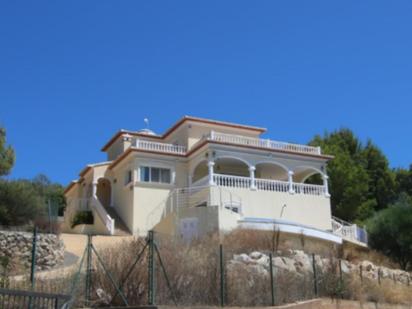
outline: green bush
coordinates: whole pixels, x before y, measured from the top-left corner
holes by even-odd
[[[71,226],[72,228],[76,226],[76,225],[85,224],[92,224],[94,223],[94,219],[92,211],[78,211],[72,220]]]
[[[371,247],[394,259],[399,264],[402,269],[407,270],[412,269],[412,200],[408,195],[403,193],[395,204],[385,209],[380,211],[372,218],[368,222],[369,243]]]

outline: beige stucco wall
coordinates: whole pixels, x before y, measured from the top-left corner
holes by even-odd
[[[186,208],[179,210],[179,213],[174,215],[170,215],[163,220],[154,227],[155,231],[169,235],[173,235],[181,237],[180,232],[180,225],[182,219],[192,218],[196,218],[198,221],[198,234],[200,237],[208,234],[209,233],[217,232],[219,228],[219,207],[193,207],[191,208]]]
[[[113,202],[113,206],[116,212],[125,224],[129,231],[133,231],[134,225],[133,218],[134,214],[133,199],[134,198],[133,191],[133,184],[125,185],[125,175],[126,171],[133,168],[132,161],[128,160],[119,165],[115,171],[112,171],[112,175],[113,179],[112,184]]]
[[[217,205],[219,201],[228,202],[231,197],[233,201],[240,201],[242,205],[242,213],[244,217],[275,219],[284,219],[324,230],[331,230],[331,216],[330,199],[324,196],[318,196],[299,194],[292,194],[285,192],[260,191],[247,189],[227,188],[212,187],[211,204]],[[287,205],[284,209],[282,217],[280,217],[283,205]]]
[[[119,137],[106,151],[107,155],[107,160],[111,161],[115,159],[131,146],[131,142],[132,140],[131,136],[129,139],[124,139],[123,137]]]
[[[135,184],[133,192],[134,196],[134,205],[133,203],[134,210],[132,220],[133,218],[133,233],[142,235],[152,228],[151,222],[155,223],[159,222],[162,214],[164,203],[173,187],[169,186],[159,185],[155,187],[152,185],[141,184],[137,183],[139,184]],[[152,212],[156,209],[160,209],[160,211]],[[151,214],[150,221],[149,220],[149,214]]]

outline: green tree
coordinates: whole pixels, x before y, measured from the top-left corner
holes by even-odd
[[[323,137],[318,135],[309,143],[315,146],[320,146],[323,152],[334,156],[335,158],[328,163],[327,172],[330,179],[329,183],[330,187],[332,212],[335,215],[343,219],[351,221],[357,219],[360,206],[367,201],[368,191],[368,174],[364,167],[361,154],[362,146],[360,142],[349,129],[341,129],[331,133],[325,133]]]
[[[367,222],[367,227],[369,235],[369,245],[397,261],[402,269],[407,270],[412,268],[412,200],[407,194],[403,193],[395,204],[387,208],[376,213],[376,215]]]
[[[63,215],[63,211],[66,205],[64,194],[64,188],[61,184],[51,182],[47,176],[43,174],[39,174],[31,181],[33,186],[38,193],[43,199],[46,203],[50,202],[51,206],[52,215],[55,216],[59,215]]]
[[[328,163],[327,172],[330,178],[331,205],[333,214],[343,219],[351,221],[364,221],[373,215],[376,211],[386,208],[395,198],[396,186],[395,175],[389,166],[387,158],[377,146],[369,139],[364,146],[351,130],[344,128],[330,133],[325,133],[324,136],[315,136],[310,144],[316,146],[321,146],[324,153],[333,155],[335,158]]]
[[[396,190],[397,194],[406,193],[411,197],[412,197],[412,163],[409,168],[409,170],[400,168],[395,170],[396,180]]]
[[[366,171],[368,175],[369,180],[368,184],[369,188],[368,196],[369,204],[373,206],[375,210],[380,210],[386,208],[390,202],[394,202],[396,185],[395,180],[395,175],[389,166],[389,163],[386,157],[378,147],[369,139],[367,143],[362,152],[362,154]]]
[[[9,174],[10,171],[14,164],[15,160],[15,154],[13,149],[10,145],[6,147],[6,131],[5,129],[0,127],[0,176]]]
[[[0,180],[0,225],[20,225],[29,223],[38,216],[44,214],[45,210],[45,204],[43,198],[38,193],[30,181],[24,180],[11,181],[5,180]]]

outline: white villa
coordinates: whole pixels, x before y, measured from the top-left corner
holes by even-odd
[[[64,230],[74,233],[117,234],[124,231],[136,235],[144,235],[151,229],[188,239],[217,231],[229,231],[236,228],[247,228],[269,230],[277,229],[282,232],[302,234],[341,244],[343,239],[359,244],[366,243],[366,233],[354,224],[346,223],[332,217],[325,164],[334,157],[322,153],[321,148],[260,138],[266,129],[258,127],[185,116],[163,134],[158,135],[147,129],[136,131],[121,130],[114,135],[102,149],[107,155],[107,161],[88,165],[81,171],[77,180],[72,182],[65,190],[67,201]],[[72,227],[71,223],[78,211],[90,210],[93,214],[93,224],[82,224]],[[306,183],[309,177],[318,173],[324,181],[318,185]]]

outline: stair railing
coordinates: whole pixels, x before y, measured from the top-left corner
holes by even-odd
[[[92,199],[92,204],[97,213],[105,225],[106,229],[109,231],[110,235],[113,235],[115,230],[115,221],[107,212],[100,202],[96,195],[93,195],[91,199]]]

